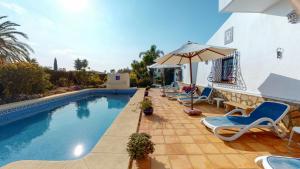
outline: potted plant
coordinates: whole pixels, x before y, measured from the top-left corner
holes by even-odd
[[[153,114],[153,110],[152,103],[150,99],[146,99],[144,100],[140,103],[140,107],[146,116],[147,115],[152,115]]]
[[[149,91],[147,90],[145,90],[144,95],[145,97],[149,95]]]
[[[145,162],[149,164],[148,155],[153,153],[154,151],[154,144],[151,140],[151,136],[149,134],[143,133],[134,133],[129,137],[129,141],[127,144],[127,152],[128,152],[130,157],[132,160],[136,160],[138,166],[145,164]]]

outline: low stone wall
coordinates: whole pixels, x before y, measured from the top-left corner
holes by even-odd
[[[276,101],[283,102],[290,105],[290,111],[287,116],[283,119],[283,122],[287,128],[290,128],[294,126],[300,125],[300,105],[298,104],[293,103],[280,100],[270,99],[272,98],[261,97],[245,94],[218,89],[214,89],[213,96],[212,98],[217,97],[225,99],[227,101],[231,101],[239,103],[244,105],[251,106],[255,106],[255,107],[261,104],[262,102],[267,101]],[[199,87],[202,88],[204,87]],[[298,115],[299,117],[296,116]]]
[[[277,100],[269,98],[264,97],[260,97],[246,94],[244,94],[237,92],[233,92],[228,90],[216,89],[214,87],[213,95],[212,93],[212,98],[222,98],[226,101],[231,101],[239,103],[248,106],[253,106],[255,107],[265,101],[276,101],[283,102],[290,105],[290,111],[283,121],[286,127],[290,128],[293,126],[300,126],[300,105],[295,103],[285,101],[281,100]],[[200,94],[204,87],[202,86],[197,86],[200,90],[198,91],[199,93]],[[188,85],[186,84],[180,84],[183,85]]]

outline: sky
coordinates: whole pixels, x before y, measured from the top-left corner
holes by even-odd
[[[59,68],[74,69],[74,60],[78,58],[89,60],[89,67],[93,70],[100,71],[130,67],[132,60],[139,60],[139,53],[148,49],[154,44],[161,50],[167,53],[176,49],[188,41],[192,41],[200,43],[205,43],[218,29],[226,20],[231,14],[221,13],[218,12],[218,0],[37,0],[0,0],[0,16],[8,16],[8,20],[12,21],[21,25],[18,30],[22,31],[29,36],[29,41],[25,41],[36,51],[32,55],[42,66],[53,67],[54,58],[57,58]]]

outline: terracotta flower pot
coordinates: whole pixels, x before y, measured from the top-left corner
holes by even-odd
[[[147,91],[145,91],[144,96],[148,96],[149,92]]]
[[[145,115],[152,115],[153,113],[153,107],[149,107],[151,108],[148,108],[144,110],[143,111]]]
[[[132,168],[141,169],[150,169],[151,165],[150,164],[151,160],[149,156],[145,158],[146,159],[135,160],[135,165],[134,163],[135,167]]]

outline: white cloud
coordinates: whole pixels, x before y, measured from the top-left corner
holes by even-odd
[[[17,4],[10,2],[0,2],[0,6],[1,6],[10,10],[14,11],[16,13],[21,15],[26,13],[27,11],[26,9]]]

